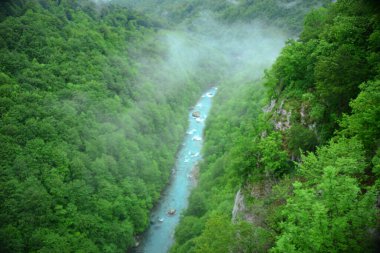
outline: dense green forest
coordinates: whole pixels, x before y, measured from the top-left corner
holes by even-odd
[[[330,0],[226,0],[110,0],[15,0],[0,2],[0,252],[125,252],[136,244],[136,238],[149,227],[149,214],[169,180],[179,146],[186,130],[188,110],[204,90],[217,83],[219,89],[206,125],[205,140],[198,184],[190,196],[188,209],[182,214],[171,252],[227,253],[238,252],[375,252],[379,237],[378,206],[380,163],[380,7],[376,0],[340,0],[332,4]],[[290,38],[272,67],[264,72],[262,68],[272,59],[262,54],[277,54],[276,48],[284,35]],[[261,37],[253,31],[259,28],[270,37]],[[224,37],[236,37],[235,41],[227,43]],[[251,46],[259,48],[252,52],[248,50]]]
[[[208,83],[206,74],[201,74],[195,70],[191,73],[179,72],[168,75],[165,69],[155,72],[148,68],[163,64],[168,52],[166,45],[158,37],[157,29],[162,25],[143,15],[119,6],[108,5],[99,7],[90,1],[20,1],[1,2],[0,47],[0,167],[0,252],[124,252],[135,243],[134,236],[145,230],[149,223],[149,212],[168,180],[178,146],[185,131],[188,109]]]
[[[175,232],[176,243],[170,252],[374,252],[378,250],[375,246],[378,242],[378,193],[379,189],[380,101],[380,5],[375,1],[344,0],[310,12],[305,19],[303,29],[298,39],[288,41],[272,68],[266,71],[264,80],[247,83],[244,88],[234,92],[233,85],[222,84],[209,119],[205,135],[204,161],[201,165],[199,184],[190,197],[190,204]]]

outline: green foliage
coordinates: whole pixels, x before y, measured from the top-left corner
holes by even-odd
[[[356,176],[362,176],[366,167],[365,156],[364,157],[363,145],[356,139],[351,139],[341,138],[336,141],[331,141],[329,146],[324,146],[317,149],[316,153],[310,153],[306,156],[302,156],[302,162],[300,165],[300,174],[305,177],[313,183],[317,181],[322,173],[325,167],[329,166],[333,166],[337,172],[345,175]]]
[[[344,252],[348,250],[355,252],[371,251],[371,242],[368,236],[368,230],[375,225],[377,212],[374,206],[376,195],[373,187],[368,188],[364,191],[361,190],[362,186],[359,181],[363,176],[366,165],[363,147],[357,139],[350,139],[340,138],[337,142],[331,141],[330,145],[318,149],[316,154],[310,153],[302,158],[299,175],[306,183],[294,182],[293,196],[288,197],[286,206],[282,210],[282,220],[279,224],[281,232],[277,239],[273,252]]]
[[[298,157],[300,156],[300,151],[313,151],[317,145],[318,144],[318,140],[315,132],[312,130],[301,125],[296,124],[298,125],[294,125],[287,131],[286,136],[287,141],[288,139],[287,146],[288,150],[292,153],[293,156]]]
[[[318,39],[326,23],[327,15],[328,13],[326,8],[318,8],[320,9],[315,9],[311,11],[306,15],[302,32],[300,36],[301,40],[304,41],[308,41],[314,39]]]
[[[273,98],[284,99],[290,108],[304,114],[300,119],[296,116],[293,120],[295,124],[311,125],[316,124],[319,143],[325,143],[332,135],[344,113],[351,113],[350,101],[356,97],[360,91],[359,87],[361,83],[371,80],[378,75],[379,60],[377,46],[374,46],[374,41],[377,41],[377,33],[379,28],[378,17],[378,5],[361,1],[340,1],[328,8],[316,10],[307,15],[303,32],[299,41],[289,41],[272,68],[267,74],[268,79],[266,86],[271,88]],[[309,94],[311,99],[304,101],[304,94]],[[304,147],[308,150],[312,150],[312,147]]]
[[[285,218],[284,222],[280,223],[281,233],[276,242],[276,246],[270,252],[344,252],[348,251],[357,252],[363,252],[366,247],[366,243],[368,238],[367,230],[375,225],[375,216],[376,212],[373,207],[375,200],[375,193],[371,190],[364,194],[361,194],[359,184],[355,179],[345,175],[338,176],[339,170],[331,166],[327,166],[324,170],[319,182],[314,189],[305,187],[299,182],[294,183],[294,195],[287,200],[286,206],[282,213]]]
[[[156,94],[156,82],[139,73],[145,71],[138,63],[143,55],[147,61],[162,63],[167,52],[163,45],[158,43],[155,30],[158,25],[147,17],[119,6],[96,6],[93,1],[43,1],[21,1],[1,2],[0,45],[0,167],[0,222],[0,252],[124,252],[134,244],[134,236],[144,231],[149,223],[149,212],[169,178],[178,144],[184,133],[188,108],[208,82],[205,77],[200,84],[199,72],[181,79],[181,85],[168,78],[160,79],[169,86],[178,87]]]
[[[266,243],[269,233],[260,227],[251,226],[253,225],[243,221],[232,224],[228,216],[219,214],[211,214],[206,223],[202,234],[194,239],[195,248],[193,248],[191,252],[230,252],[266,252]]]
[[[202,216],[207,210],[207,204],[206,197],[203,192],[197,191],[195,190],[191,195],[189,199],[189,200],[192,204],[186,211],[186,215],[198,217]]]
[[[353,114],[348,116],[344,117],[342,124],[345,129],[342,131],[342,134],[353,136],[357,136],[365,146],[367,151],[371,154],[375,153],[380,144],[380,131],[378,122],[380,121],[380,111],[379,107],[380,101],[380,81],[376,80],[361,85],[360,87],[362,91],[355,100],[354,100],[349,104],[351,105]]]
[[[207,222],[204,230],[201,236],[196,239],[196,244],[197,246],[194,252],[199,253],[209,253],[216,252],[225,253],[230,252],[231,248],[234,243],[234,231],[233,226],[230,221],[228,216],[219,215],[215,215],[210,217]]]
[[[373,158],[372,160],[373,168],[373,172],[377,177],[377,179],[380,174],[380,149],[378,149],[376,154]]]
[[[261,153],[260,162],[262,165],[265,175],[268,177],[280,172],[285,169],[286,169],[287,165],[288,156],[286,152],[282,148],[281,134],[278,132],[272,132],[270,135],[264,138],[259,142],[258,147]]]
[[[201,232],[203,228],[203,224],[201,220],[197,217],[195,217],[187,215],[188,216],[185,216],[181,222],[181,226],[176,230],[175,234],[177,243],[182,244],[186,242],[188,240],[199,235]]]

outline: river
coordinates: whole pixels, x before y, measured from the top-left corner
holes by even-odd
[[[212,98],[215,94],[218,88],[214,87],[203,94],[189,114],[188,118],[189,122],[189,127],[186,135],[183,141],[182,146],[177,155],[175,166],[172,171],[172,180],[163,193],[159,202],[152,212],[151,217],[151,226],[144,235],[140,243],[134,252],[155,253],[164,253],[168,252],[173,243],[174,232],[176,226],[179,222],[181,212],[187,207],[189,194],[192,188],[195,184],[194,174],[196,173],[195,168],[197,164],[202,158],[200,154],[203,143],[203,132],[205,125],[205,120],[208,114],[212,104]],[[193,114],[199,112],[199,117],[194,117]],[[174,214],[169,214],[170,211],[175,212]]]

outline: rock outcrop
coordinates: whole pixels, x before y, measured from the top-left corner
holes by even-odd
[[[193,117],[198,118],[200,117],[200,112],[198,111],[194,111],[192,114]]]
[[[238,214],[244,212],[245,210],[244,198],[243,193],[242,195],[240,188],[235,197],[234,206],[232,212],[232,222],[236,222],[237,220]]]

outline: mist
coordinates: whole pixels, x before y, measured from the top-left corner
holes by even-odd
[[[237,76],[240,76],[242,82],[245,82],[262,77],[263,70],[271,65],[281,50],[287,37],[282,31],[274,27],[270,27],[259,21],[247,23],[239,23],[227,24],[219,22],[213,17],[211,13],[202,13],[199,18],[195,20],[187,31],[188,36],[192,38],[197,38],[201,47],[205,47],[218,53],[217,56],[222,57],[226,65],[224,71],[224,78],[226,79]]]
[[[138,59],[141,82],[151,82],[157,93],[165,93],[184,85],[190,78],[195,78],[197,82],[206,82],[200,85],[206,88],[210,86],[218,86],[221,82],[225,85],[242,85],[262,77],[265,69],[271,66],[289,36],[276,27],[271,27],[259,21],[247,23],[239,23],[227,24],[219,21],[209,12],[203,12],[194,20],[190,23],[179,24],[172,29],[160,31],[155,40],[163,49],[160,60],[152,60],[150,52],[145,53]]]
[[[98,5],[101,4],[107,4],[111,2],[113,0],[90,0],[93,2]]]

